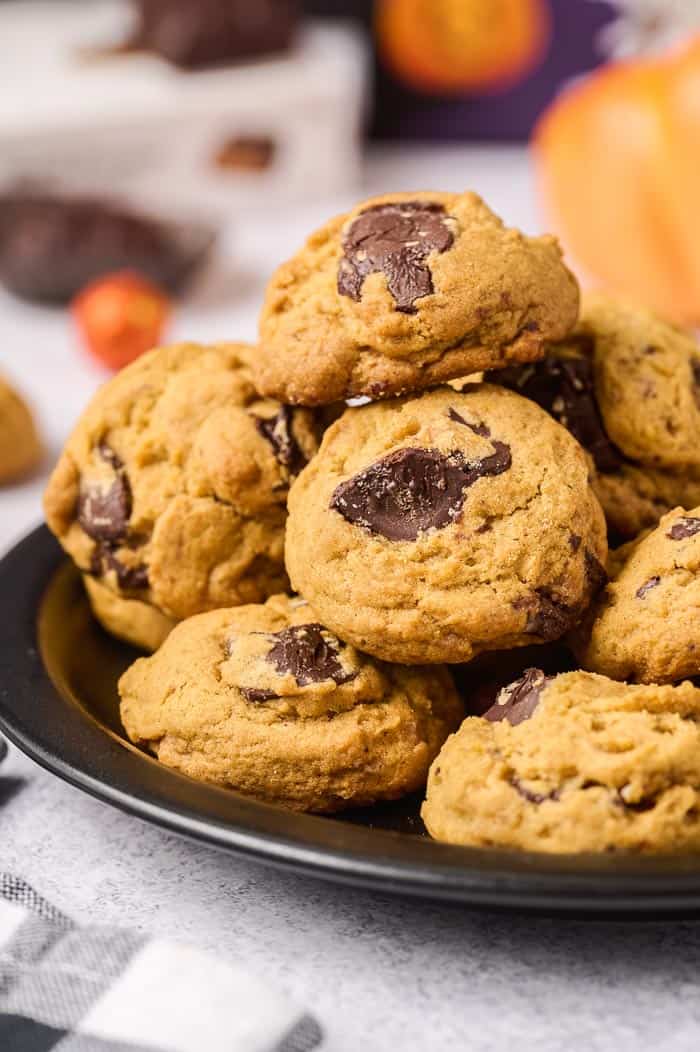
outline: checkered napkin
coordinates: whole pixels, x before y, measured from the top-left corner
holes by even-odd
[[[308,1052],[319,1047],[323,1036],[316,1021],[266,989],[258,980],[198,950],[123,929],[79,927],[17,878],[0,872],[0,1052]]]

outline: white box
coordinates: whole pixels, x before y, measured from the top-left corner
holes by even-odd
[[[352,189],[360,169],[360,136],[367,94],[368,50],[361,32],[349,24],[305,22],[294,48],[288,53],[236,66],[201,72],[182,72],[153,54],[108,52],[107,48],[128,35],[131,12],[124,0],[32,0],[0,5],[0,185],[23,177],[80,191],[122,193],[143,206],[172,210],[173,206],[215,217],[243,204],[285,201]],[[222,169],[214,160],[225,142],[239,136],[270,137],[276,148],[270,168],[253,172]]]

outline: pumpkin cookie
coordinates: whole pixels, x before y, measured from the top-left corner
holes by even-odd
[[[700,638],[698,634],[698,619],[700,615],[700,511],[699,507],[688,512],[678,508],[664,516],[656,529],[637,543],[626,547],[622,556],[610,562],[611,579],[573,639],[577,656],[584,667],[617,679],[648,683],[674,682],[700,673]]]
[[[285,402],[315,405],[362,395],[375,399],[423,389],[474,371],[540,358],[545,341],[563,338],[573,327],[578,313],[578,285],[562,261],[559,246],[552,237],[531,238],[504,226],[477,195],[422,192],[387,195],[362,202],[352,212],[335,218],[310,237],[303,249],[276,272],[269,285],[260,325],[261,349],[255,366],[258,389]]]
[[[100,389],[75,429],[50,480],[45,499],[48,524],[83,573],[92,575],[101,587],[88,589],[97,615],[110,631],[148,648],[174,622],[207,609],[260,601],[286,586],[283,545],[288,485],[317,447],[314,421],[309,411],[289,408],[258,396],[249,373],[252,349],[244,345],[199,346],[183,344],[149,352]],[[148,605],[155,613],[149,620],[142,606],[138,608],[107,600],[103,588],[117,599]]]
[[[305,601],[278,595],[264,604],[206,613],[178,625],[155,656],[139,660],[126,672],[119,683],[122,720],[131,740],[152,750],[161,762],[195,778],[225,786],[297,810],[328,812],[398,797],[425,784],[428,768],[448,734],[457,727],[464,713],[447,669],[392,666],[377,662],[340,641],[319,622],[317,614]]]
[[[31,411],[22,398],[7,381],[0,376],[0,484],[16,480],[31,471],[40,461],[43,451]]]
[[[316,607],[325,624],[353,645],[384,660],[410,663],[470,661],[479,652],[557,639],[577,623],[604,576],[601,565],[607,552],[603,514],[589,486],[586,457],[571,435],[531,402],[493,385],[475,385],[462,394],[446,386],[417,397],[393,400],[349,410],[326,432],[320,452],[290,491],[286,557],[292,585]]]
[[[585,672],[571,672],[551,678],[532,668],[519,680],[503,690],[484,718],[469,717],[448,740],[431,768],[422,816],[431,835],[440,841],[469,846],[493,846],[558,853],[618,851],[647,852],[700,851],[700,691],[687,682],[677,686],[631,686]]]
[[[657,522],[660,515],[676,504],[693,505],[700,502],[700,350],[691,335],[664,322],[648,312],[597,294],[586,296],[578,329],[570,338],[550,348],[542,362],[512,367],[487,377],[534,400],[568,428],[589,453],[595,470],[594,487],[613,529],[626,538]]]

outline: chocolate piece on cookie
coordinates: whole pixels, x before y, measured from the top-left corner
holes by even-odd
[[[398,797],[425,785],[428,767],[449,733],[457,728],[464,713],[447,669],[435,667],[429,669],[385,665],[343,643],[319,622],[317,613],[301,599],[278,595],[264,604],[218,610],[189,619],[176,628],[155,656],[135,663],[120,680],[121,717],[131,740],[151,750],[162,763],[195,777],[298,810],[330,812]]]
[[[469,661],[483,651],[505,649],[558,638],[575,626],[602,582],[607,549],[602,511],[588,483],[588,465],[579,444],[534,403],[497,386],[475,385],[462,394],[447,386],[418,396],[348,410],[327,432],[320,452],[290,490],[286,560],[293,586],[316,607],[324,624],[348,642],[384,660],[412,663]],[[572,523],[576,523],[576,543],[571,544]]]
[[[700,644],[697,615],[700,605],[700,507],[690,512],[677,508],[664,516],[656,528],[638,541],[625,547],[611,559],[611,579],[592,606],[571,641],[583,667],[620,680],[648,683],[670,683],[700,675]]]
[[[481,370],[540,358],[546,341],[564,338],[574,325],[578,311],[578,286],[563,262],[554,238],[530,238],[505,226],[475,194],[417,193],[399,193],[365,201],[313,234],[298,254],[279,268],[269,284],[260,324],[261,348],[256,363],[256,380],[261,391],[288,403],[317,405],[362,395],[377,399],[419,390]]]
[[[469,717],[448,740],[432,765],[422,816],[430,834],[438,840],[467,846],[512,848],[559,853],[586,852],[700,852],[700,691],[687,682],[677,686],[633,686],[585,672],[572,672],[548,678],[532,669],[529,676],[508,688],[503,719]]]
[[[241,343],[208,347],[185,344],[149,352],[99,390],[75,429],[50,480],[45,499],[48,524],[84,574],[92,577],[97,586],[88,589],[96,614],[109,631],[147,648],[178,620],[207,609],[261,600],[287,586],[282,551],[289,484],[317,449],[317,425],[309,410],[288,407],[257,395],[250,373],[251,348]],[[132,627],[127,621],[140,603]],[[103,590],[113,593],[108,602]],[[144,608],[154,611],[149,620]]]

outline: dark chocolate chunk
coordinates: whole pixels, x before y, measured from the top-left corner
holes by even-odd
[[[149,586],[148,568],[144,565],[127,566],[118,557],[109,542],[99,541],[94,550],[91,559],[90,573],[94,576],[101,576],[110,571],[114,571],[120,588],[130,591],[146,590]]]
[[[260,703],[276,699],[280,696],[275,691],[264,688],[260,688],[238,687],[240,693],[244,696],[246,700],[252,703]]]
[[[339,293],[356,301],[360,299],[364,280],[370,273],[383,272],[399,312],[416,313],[415,300],[434,292],[431,270],[426,261],[431,251],[444,252],[453,244],[453,234],[447,223],[443,206],[437,203],[415,201],[402,203],[377,205],[367,209],[354,220],[344,235],[342,245],[344,254],[339,264],[337,284]]]
[[[341,643],[319,623],[311,623],[298,626],[292,626],[277,633],[269,634],[273,645],[266,657],[267,661],[272,664],[280,675],[291,673],[298,685],[303,686],[313,683],[319,683],[329,679],[340,685],[354,679],[355,673],[346,671],[339,660]]]
[[[562,358],[550,356],[537,363],[514,366],[486,374],[489,381],[501,384],[536,402],[568,430],[592,456],[596,466],[601,472],[610,473],[618,470],[624,458],[607,436],[595,395],[593,367],[589,357]]]
[[[268,418],[256,417],[256,425],[259,432],[270,444],[279,463],[289,471],[290,475],[298,475],[307,464],[307,459],[295,437],[292,428],[294,409],[284,404],[275,416]]]
[[[676,521],[666,535],[669,539],[678,540],[685,539],[691,537],[700,532],[700,518],[687,516],[681,518]]]
[[[455,422],[467,427],[474,433],[483,437],[490,437],[491,432],[487,425],[483,423],[474,424],[466,420],[458,411],[451,407],[448,411],[449,418]]]
[[[518,777],[512,776],[509,780],[511,785],[519,795],[529,802],[538,805],[548,800],[557,801],[561,798],[559,790],[555,789],[545,794],[539,793],[529,789]]]
[[[569,534],[569,543],[571,550],[575,553],[579,550],[582,540],[581,536],[573,533]]]
[[[445,527],[454,521],[462,511],[467,489],[480,478],[500,474],[511,467],[511,452],[506,444],[494,440],[494,453],[479,460],[468,461],[460,451],[446,454],[434,449],[408,447],[395,451],[337,487],[331,498],[330,507],[338,512],[348,521],[395,541],[413,541],[425,530]]]
[[[691,368],[693,384],[692,387],[694,399],[697,407],[700,409],[700,359],[693,358],[691,361]]]
[[[131,49],[138,48],[154,51],[173,64],[185,69],[201,69],[228,64],[244,59],[285,50],[291,45],[299,19],[299,0],[239,0],[158,0],[135,0],[140,22],[130,45]]]
[[[130,486],[126,475],[119,473],[106,489],[103,485],[87,483],[81,489],[78,504],[78,521],[84,532],[94,540],[115,543],[122,541],[126,537],[132,508],[132,499]]]
[[[496,701],[482,716],[493,723],[505,719],[514,726],[523,722],[531,717],[535,711],[539,702],[541,693],[544,688],[551,679],[540,669],[532,668],[525,670],[522,677],[500,691]]]
[[[518,610],[524,610],[528,613],[524,632],[537,636],[545,641],[554,641],[560,638],[575,625],[579,617],[579,611],[555,599],[544,589],[538,589],[530,596],[523,597],[513,602],[513,607]]]
[[[608,581],[608,575],[606,570],[602,563],[587,548],[584,554],[585,571],[589,587],[589,594],[591,598],[597,594],[600,590]]]
[[[215,238],[213,231],[199,226],[172,224],[131,211],[107,200],[42,192],[21,188],[0,195],[0,281],[16,295],[31,301],[66,304],[90,282],[104,275],[127,269],[136,271],[172,292],[179,292],[210,254]]]
[[[650,578],[642,585],[638,589],[635,594],[638,599],[643,599],[649,591],[658,586],[661,580],[660,576],[656,575]]]

